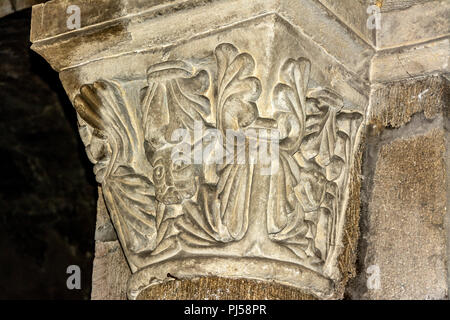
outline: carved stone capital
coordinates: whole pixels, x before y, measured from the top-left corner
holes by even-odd
[[[145,5],[142,1],[104,1],[96,11],[105,13],[96,17],[90,5],[80,0],[82,29],[69,31],[62,27],[58,12],[64,17],[66,1],[55,1],[33,8],[33,49],[43,55],[60,73],[61,80],[78,114],[80,134],[98,181],[101,185],[106,205],[133,274],[129,282],[128,296],[135,299],[144,288],[172,280],[167,274],[180,278],[214,276],[272,281],[298,288],[322,298],[333,298],[343,276],[337,260],[349,242],[344,241],[350,182],[369,92],[367,66],[373,54],[372,48],[329,17],[329,11],[317,1],[243,1],[155,1]],[[46,19],[52,14],[58,18],[49,25]],[[189,158],[175,158],[181,153]]]

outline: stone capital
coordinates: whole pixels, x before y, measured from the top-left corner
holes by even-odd
[[[337,19],[326,5],[327,1],[253,0],[206,1],[124,0],[104,1],[60,0],[33,7],[32,32],[33,49],[44,57],[60,75],[61,81],[78,114],[79,130],[120,242],[133,273],[128,285],[128,298],[136,298],[145,288],[174,280],[168,274],[180,279],[211,276],[271,281],[296,288],[320,298],[333,298],[343,294],[338,289],[346,271],[340,258],[355,239],[346,238],[351,190],[361,130],[370,92],[369,65],[375,50],[362,32],[355,32]],[[201,161],[174,161],[174,153],[179,146],[189,151],[202,150]],[[251,145],[260,156],[271,140],[262,134],[277,132],[277,149],[270,149],[260,162],[252,160]],[[68,30],[67,24],[69,4],[80,7],[80,28]],[[244,134],[243,162],[235,161],[239,154],[238,139],[229,139],[228,132],[256,132],[257,137]],[[218,132],[222,139],[210,140],[207,131]],[[175,140],[179,132],[188,133],[189,139]],[[227,159],[228,152],[236,150],[236,154]]]

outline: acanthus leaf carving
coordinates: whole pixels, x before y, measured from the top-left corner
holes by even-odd
[[[194,71],[194,68],[190,65],[181,61],[170,61],[151,66],[147,71],[147,80],[148,86],[142,89],[141,103],[143,115],[143,125],[145,133],[145,139],[155,148],[157,148],[171,142],[173,132],[178,129],[194,130],[194,121],[200,121],[205,122],[211,111],[210,103],[208,98],[204,96],[209,87],[210,83],[209,74],[204,70]]]
[[[255,102],[259,98],[261,91],[260,80],[253,76],[255,65],[253,57],[247,53],[239,53],[238,49],[231,44],[226,43],[218,46],[215,51],[218,68],[217,91],[217,126],[220,131],[224,131],[228,129],[237,130],[248,126],[258,118],[258,110]]]
[[[124,90],[119,82],[101,80],[89,85],[82,86],[78,95],[74,98],[74,105],[81,119],[80,124],[83,131],[87,131],[83,136],[90,137],[90,141],[85,141],[87,152],[93,162],[97,180],[104,188],[104,197],[120,240],[123,245],[127,256],[130,252],[137,253],[154,250],[156,243],[156,230],[154,189],[150,180],[143,174],[136,171],[135,163],[141,162],[143,151],[143,141],[134,109],[125,98]],[[146,166],[144,161],[140,166]]]
[[[214,51],[214,63],[204,64],[176,60],[159,63],[149,67],[146,74],[146,85],[142,88],[139,103],[127,97],[128,93],[120,81],[98,81],[81,87],[80,94],[75,97],[74,104],[79,116],[80,132],[89,157],[93,163],[98,182],[102,184],[105,200],[121,242],[133,271],[175,257],[255,255],[270,259],[272,252],[265,252],[265,247],[280,246],[273,260],[296,263],[328,277],[332,276],[328,270],[335,262],[335,253],[340,243],[345,207],[345,191],[348,181],[358,131],[362,121],[362,113],[345,110],[343,97],[329,89],[317,87],[310,88],[311,62],[305,58],[287,59],[279,69],[278,79],[269,90],[272,94],[273,117],[266,119],[260,118],[258,104],[263,88],[255,72],[257,65],[251,54],[239,51],[233,44],[226,43],[218,45]],[[245,136],[246,130],[279,130],[279,168],[266,179],[257,172],[261,166],[251,161],[247,151],[255,137]],[[206,131],[216,129],[224,139],[218,141],[210,151],[219,154],[219,161],[211,166],[217,180],[206,177],[204,164],[174,160],[173,155],[180,145],[190,152],[205,144]],[[245,149],[241,151],[228,135],[229,130],[237,135],[244,134]],[[265,223],[255,220],[262,214],[255,209],[257,200],[267,209],[264,213]],[[235,160],[243,153],[244,163],[228,160],[230,142],[236,153],[230,160]],[[257,223],[261,236],[248,235],[252,223]],[[200,137],[194,132],[199,122],[205,130]],[[179,140],[178,129],[188,133],[189,139]],[[217,147],[226,150],[224,154],[217,152]]]
[[[344,101],[338,94],[328,89],[316,88],[308,90],[308,83],[310,71],[310,62],[301,58],[297,60],[290,59],[280,68],[280,82],[275,86],[273,94],[273,104],[278,111],[276,115],[282,135],[280,143],[280,160],[281,164],[279,172],[272,177],[269,195],[268,228],[271,239],[284,244],[308,264],[322,268],[327,261],[331,247],[335,248],[339,222],[343,220],[341,206],[343,198],[342,192],[348,179],[352,158],[352,149],[357,131],[362,119],[361,113],[342,111]]]
[[[253,177],[253,167],[247,160],[245,164],[235,163],[227,163],[226,158],[219,162],[224,164],[216,167],[219,180],[216,186],[207,185],[201,188],[199,194],[199,201],[197,205],[191,201],[187,203],[187,218],[190,222],[183,224],[187,233],[186,237],[198,238],[201,233],[200,242],[208,246],[216,242],[226,242],[242,240],[248,228],[249,210],[249,198]],[[216,113],[215,123],[222,136],[228,139],[227,130],[236,132],[251,125],[258,117],[256,102],[261,93],[260,80],[253,76],[255,65],[254,59],[247,53],[239,53],[238,49],[229,43],[218,45],[215,51],[215,55],[217,63],[216,99],[217,103],[215,107]],[[228,149],[227,140],[223,141],[222,149]]]

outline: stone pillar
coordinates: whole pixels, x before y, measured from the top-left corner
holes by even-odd
[[[360,258],[359,273],[355,283],[350,286],[351,296],[356,299],[446,299],[448,292],[447,257],[449,228],[447,211],[448,201],[448,139],[446,129],[449,87],[448,80],[438,75],[419,79],[407,79],[387,84],[377,85],[372,94],[373,112],[370,118],[363,172],[364,178],[362,194],[363,208],[361,220],[361,239],[359,244]]]
[[[446,293],[446,196],[438,188],[445,185],[444,89],[448,70],[448,1],[432,1],[402,8],[410,13],[401,18],[412,23],[412,14],[421,14],[422,20],[410,30],[399,22],[401,10],[385,11],[382,0],[376,2],[384,22],[378,31],[368,27],[367,8],[375,2],[369,1],[287,0],[153,0],[124,0],[106,1],[60,0],[33,7],[31,48],[43,56],[60,74],[61,81],[78,114],[80,132],[100,188],[93,298],[123,298],[138,299],[342,299],[349,279],[358,275],[346,292],[353,298],[421,297],[444,298]],[[366,269],[376,260],[393,278],[395,289],[366,294]],[[409,275],[416,280],[426,271],[427,280],[418,280],[406,295],[398,294],[404,270],[402,257],[391,263],[400,250],[424,260]],[[69,30],[67,9],[69,5],[79,9],[80,27]],[[390,232],[394,227],[408,234],[417,230],[417,236],[396,241]],[[420,137],[406,124],[412,115],[412,124],[420,122]],[[436,28],[430,27],[428,17],[443,22]],[[360,229],[360,197],[363,201],[362,225]],[[386,211],[398,211],[397,217],[386,216]],[[402,179],[412,164],[410,179]],[[402,127],[395,134],[385,127]],[[425,110],[425,119],[413,114]],[[429,175],[422,174],[426,167],[433,168]],[[433,10],[431,5],[439,4],[443,10]],[[385,240],[395,243],[386,249]]]
[[[348,288],[348,296],[354,299],[448,299],[448,267],[450,230],[448,209],[449,201],[448,119],[449,101],[449,60],[450,4],[446,1],[406,1],[396,3],[385,1],[386,6],[382,6],[381,27],[376,33],[377,52],[372,61],[371,70],[371,100],[367,120],[366,150],[364,154],[361,225],[361,237],[359,243],[358,275]]]
[[[123,251],[132,273],[127,286],[128,298],[340,298],[354,264],[359,200],[351,190],[356,182],[355,157],[369,94],[369,65],[374,48],[335,18],[323,3],[316,1],[261,0],[203,1],[101,1],[94,6],[89,1],[50,1],[33,8],[32,32],[33,50],[41,54],[60,74],[60,78],[79,116],[79,128],[121,247],[115,240],[105,241],[98,231],[93,298],[104,298],[101,287],[111,279],[122,283],[120,255]],[[67,30],[68,5],[80,7],[80,29]],[[189,161],[174,160],[176,147],[194,153]],[[108,297],[121,298],[119,284]],[[180,132],[184,134],[182,142],[173,140]],[[208,138],[207,132],[213,132],[215,139]],[[176,282],[182,290],[172,290]]]

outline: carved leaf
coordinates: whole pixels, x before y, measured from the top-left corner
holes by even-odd
[[[129,104],[125,97],[125,93],[119,82],[101,80],[81,87],[80,92],[74,99],[74,105],[79,115],[83,120],[80,127],[83,131],[84,140],[91,139],[86,142],[91,159],[97,165],[93,168],[97,174],[97,180],[102,183],[104,198],[120,240],[125,249],[126,254],[130,253],[137,253],[154,249],[156,236],[154,188],[150,180],[133,166],[139,162],[141,169],[146,169],[143,146],[143,134],[138,124],[136,113],[137,107]]]
[[[187,214],[185,218],[185,223],[180,226],[187,232],[188,236],[184,236],[185,239],[191,239],[190,242],[205,246],[210,245],[218,241],[223,242],[237,241],[243,238],[247,231],[248,227],[248,219],[250,207],[250,193],[252,189],[253,175],[253,166],[248,164],[233,164],[225,167],[221,174],[219,182],[217,186],[213,186],[203,185],[200,190],[197,202],[190,201],[185,204]]]
[[[273,105],[276,110],[275,114],[280,132],[280,148],[287,151],[292,154],[297,151],[303,137],[305,122],[306,94],[310,73],[310,62],[304,58],[300,58],[296,60],[289,58],[281,68],[279,77],[280,81],[275,87],[273,91]]]
[[[119,228],[123,242],[129,250],[135,253],[154,250],[156,246],[156,238],[157,234],[156,229],[156,201],[154,197],[154,187],[150,180],[143,176],[135,173],[131,167],[119,167],[113,175],[108,178],[104,185],[104,196],[112,217],[115,226]]]
[[[146,139],[156,148],[165,144],[171,141],[173,132],[178,129],[185,129],[194,131],[194,121],[201,121],[205,123],[207,118],[211,112],[211,108],[209,100],[204,95],[208,89],[210,84],[209,74],[205,70],[201,70],[196,72],[192,66],[181,61],[172,61],[158,64],[149,68],[147,72],[148,87],[142,88],[141,99],[143,118],[143,125]]]
[[[248,126],[258,118],[258,110],[255,103],[261,94],[261,87],[259,79],[253,76],[255,65],[253,57],[247,53],[239,53],[238,49],[230,44],[221,44],[216,48],[215,53],[218,67],[217,90],[217,106],[216,108],[217,128],[223,132],[228,129],[237,130]]]
[[[237,131],[249,126],[258,119],[258,111],[256,103],[261,93],[261,83],[254,75],[255,63],[253,57],[247,53],[239,53],[238,49],[230,44],[220,44],[215,51],[218,69],[217,82],[217,100],[216,113],[218,129],[227,137],[226,130],[230,129]],[[221,234],[220,238],[235,241],[242,239],[248,228],[248,220],[250,201],[249,196],[252,188],[253,174],[253,166],[249,164],[247,158],[245,166],[237,163],[226,165],[218,171],[219,181],[217,185],[216,198],[212,208],[214,218],[210,220],[215,222],[215,229]]]
[[[306,251],[309,243],[307,237],[308,227],[304,220],[304,210],[297,200],[295,188],[301,178],[301,168],[292,156],[298,150],[304,134],[306,99],[306,94],[310,72],[310,62],[302,57],[296,60],[288,59],[280,69],[280,81],[273,90],[273,105],[276,111],[274,116],[277,121],[280,134],[280,167],[277,173],[271,177],[267,218],[269,236],[272,240],[288,244],[290,249],[301,258],[307,259]]]
[[[136,119],[134,114],[130,112],[130,107],[124,99],[125,93],[118,82],[100,80],[81,87],[80,92],[74,99],[74,106],[81,118],[89,125],[96,130],[95,136],[104,138],[107,142],[111,153],[109,156],[110,160],[107,164],[106,172],[103,176],[107,177],[113,170],[113,166],[131,162],[138,152],[141,145],[140,137],[137,132]],[[98,179],[101,184],[102,179]]]
[[[248,228],[248,220],[250,200],[249,196],[252,188],[253,172],[253,167],[248,164],[243,165],[237,164],[230,164],[218,169],[219,180],[217,186],[201,186],[197,202],[190,201],[186,203],[187,216],[181,226],[185,231],[185,235],[181,235],[189,242],[199,245],[209,245],[213,242],[227,242],[241,240]],[[216,120],[217,128],[227,137],[226,130],[230,129],[237,131],[249,126],[259,117],[256,102],[261,93],[260,81],[253,75],[255,64],[253,57],[246,53],[239,53],[238,49],[230,44],[221,44],[216,48],[215,53],[217,64],[217,91]]]

